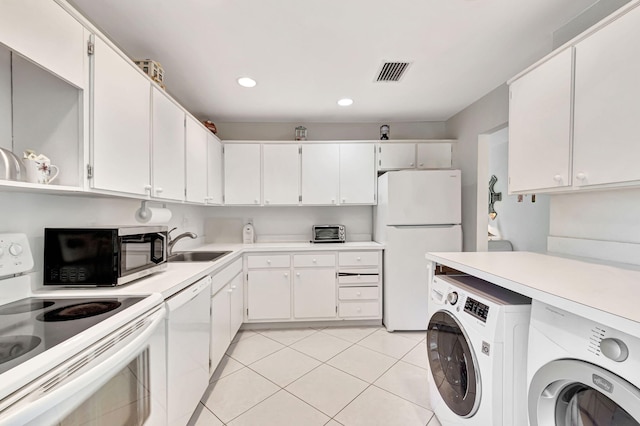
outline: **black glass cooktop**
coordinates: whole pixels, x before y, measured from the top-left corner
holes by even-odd
[[[74,298],[26,298],[4,305],[0,307],[0,374],[82,332],[108,318],[144,299],[144,297],[108,297]]]

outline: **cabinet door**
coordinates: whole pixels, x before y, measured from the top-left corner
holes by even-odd
[[[61,7],[53,1],[31,0],[1,0],[0,5],[0,43],[5,45],[46,69],[67,80],[78,87],[83,88],[85,83],[84,62],[87,55],[87,41],[84,35],[84,27]]]
[[[153,184],[152,195],[157,198],[176,200],[183,200],[185,193],[185,112],[177,105],[158,89],[154,87],[152,91],[152,162]]]
[[[448,169],[452,167],[452,148],[451,143],[421,143],[417,145],[417,169]]]
[[[340,204],[375,204],[375,185],[377,180],[375,166],[375,145],[371,144],[340,144],[339,148],[340,154]]]
[[[249,271],[248,275],[247,290],[247,306],[248,312],[247,316],[249,320],[278,319],[289,319],[291,316],[291,284],[289,270],[278,269],[280,270],[269,270]]]
[[[223,357],[231,341],[230,308],[230,291],[229,284],[218,291],[211,299],[211,322],[210,363],[210,373],[214,373],[213,372]]]
[[[529,192],[546,188],[566,187],[571,185],[570,169],[571,143],[571,99],[572,77],[572,49],[568,48],[510,84],[508,161],[509,181],[509,192]]]
[[[244,295],[243,276],[241,272],[233,278],[229,285],[231,291],[230,296],[230,334],[232,340],[243,323],[244,313]]]
[[[207,135],[209,131],[201,126],[196,120],[187,115],[186,122],[186,200],[192,202],[204,203],[208,197],[207,192],[207,148],[208,144]]]
[[[294,275],[294,316],[296,319],[305,318],[336,318],[336,270],[332,268],[330,269],[296,269]]]
[[[379,170],[394,170],[415,168],[416,156],[416,144],[412,143],[399,143],[392,142],[380,144],[380,157]]]
[[[640,44],[640,9],[636,8],[626,14],[576,45],[575,101],[574,130],[574,185],[583,186],[640,180],[640,145],[637,138],[640,133]]]
[[[265,205],[295,205],[299,204],[300,189],[300,161],[299,146],[290,144],[263,144],[263,192]]]
[[[334,205],[338,203],[339,195],[339,144],[310,144],[308,145],[302,145],[302,205]]]
[[[224,203],[227,205],[260,205],[261,193],[261,148],[260,144],[224,144]]]
[[[210,204],[221,205],[223,202],[222,193],[223,195],[223,163],[222,144],[218,138],[207,132],[207,203]]]
[[[92,149],[93,171],[92,188],[110,190],[146,196],[150,188],[150,95],[151,83],[134,64],[129,63],[97,36],[95,42],[93,92],[93,140]]]

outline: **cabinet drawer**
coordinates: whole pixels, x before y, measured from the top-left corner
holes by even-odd
[[[373,299],[378,299],[379,295],[379,290],[377,286],[373,287],[357,287],[339,288],[339,300],[350,300]]]
[[[212,276],[211,294],[214,295],[223,287],[236,276],[242,272],[242,259],[237,259],[236,261],[217,272]]]
[[[344,318],[349,317],[375,317],[379,316],[379,301],[373,301],[369,302],[339,302],[339,316]]]
[[[377,284],[379,281],[379,274],[371,275],[363,275],[359,274],[357,275],[352,275],[340,276],[339,274],[338,281],[339,284]]]
[[[372,265],[378,265],[379,259],[379,251],[361,252],[357,252],[339,252],[339,266],[349,266]]]
[[[282,267],[290,267],[290,255],[253,255],[251,256],[247,256],[247,264],[248,268],[259,268]]]
[[[303,255],[294,255],[294,266],[297,267],[334,266],[336,263],[335,254],[305,254]]]

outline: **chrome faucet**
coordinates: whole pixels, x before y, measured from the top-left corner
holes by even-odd
[[[192,232],[185,232],[176,236],[175,238],[172,238],[170,234],[170,233],[178,228],[174,227],[168,233],[169,237],[169,241],[167,247],[167,256],[171,256],[172,254],[173,246],[180,240],[186,237],[189,237],[193,239],[197,238],[197,234],[196,234]]]

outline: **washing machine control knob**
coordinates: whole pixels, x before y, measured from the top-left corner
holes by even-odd
[[[600,343],[600,349],[602,354],[606,357],[614,361],[618,362],[622,362],[626,360],[629,353],[628,348],[626,344],[620,340],[613,338],[604,338]]]
[[[457,303],[458,299],[458,293],[454,291],[447,295],[447,300],[451,305],[455,305]]]

